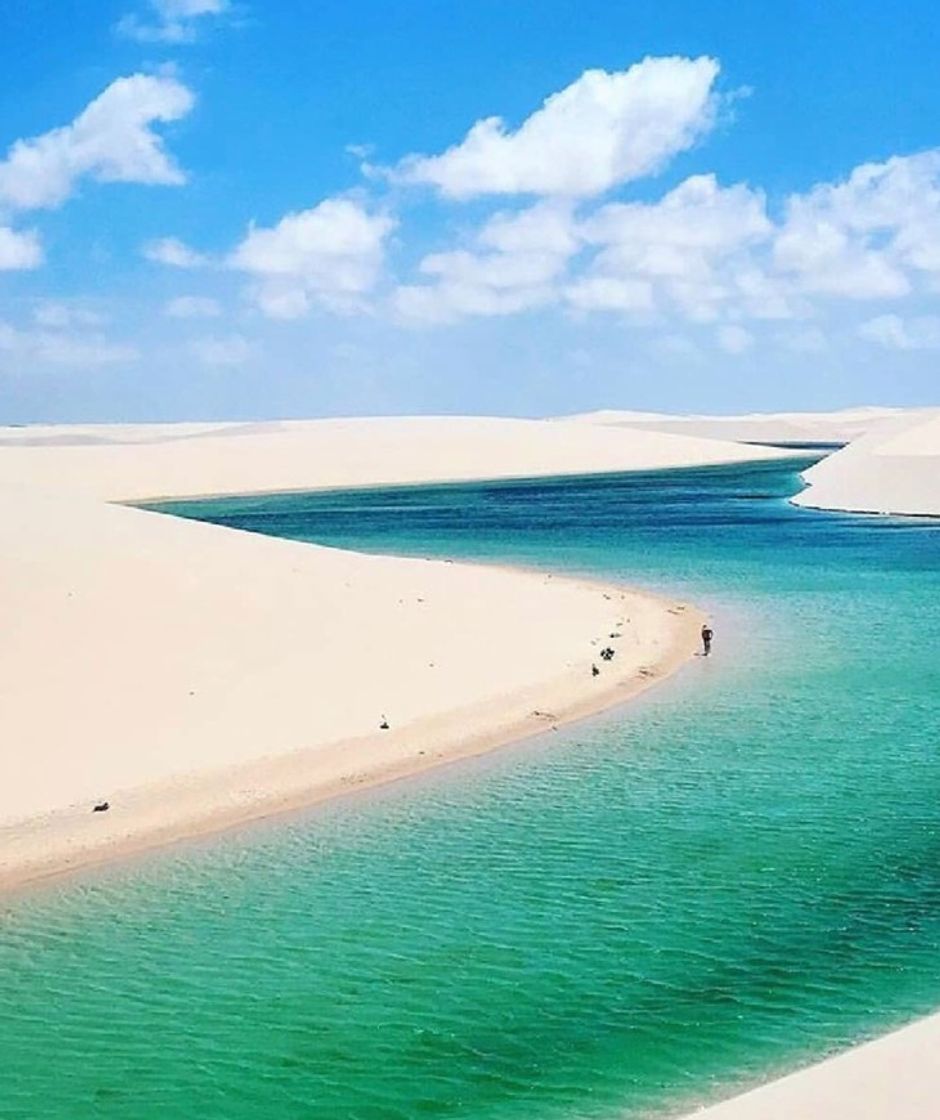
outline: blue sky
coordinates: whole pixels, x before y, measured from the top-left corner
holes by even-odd
[[[0,14],[0,422],[294,416],[394,412],[473,412],[540,415],[604,407],[705,411],[839,407],[859,403],[937,403],[940,330],[940,20],[931,4],[840,3],[582,2],[319,4],[242,0],[41,0]]]

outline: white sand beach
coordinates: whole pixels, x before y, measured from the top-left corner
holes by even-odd
[[[443,418],[331,421],[254,425],[41,428],[0,430],[0,561],[9,610],[0,650],[0,883],[9,885],[409,772],[534,732],[618,701],[666,675],[694,650],[700,616],[693,608],[630,592],[536,574],[441,562],[368,556],[260,536],[113,504],[118,500],[520,475],[553,475],[772,458],[780,452],[699,439],[524,421]],[[597,657],[605,644],[618,650],[609,664]],[[111,803],[107,814],[90,812],[98,799]]]

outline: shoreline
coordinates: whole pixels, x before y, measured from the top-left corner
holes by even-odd
[[[862,1040],[844,1049],[721,1100],[682,1114],[682,1120],[870,1120],[922,1120],[935,1114],[940,1088],[940,1075],[935,1058],[940,1036],[940,1012],[933,1012],[872,1038]]]
[[[789,503],[796,508],[822,513],[847,514],[875,518],[886,518],[903,521],[910,520],[933,522],[940,521],[940,512],[902,512],[885,509],[865,508],[861,506],[828,504],[816,504],[808,499],[814,484],[804,482],[805,489],[788,499]]]
[[[605,431],[556,422],[466,417],[407,417],[303,421],[212,430],[168,427],[54,428],[0,450],[0,504],[8,536],[0,550],[0,573],[18,611],[0,649],[0,889],[312,802],[356,786],[405,776],[431,764],[485,751],[545,729],[549,711],[556,725],[614,706],[675,669],[698,645],[697,623],[682,628],[665,599],[525,570],[344,551],[162,514],[152,506],[195,498],[633,473],[793,458],[792,452],[651,432]],[[616,632],[618,655],[592,678],[591,664]],[[110,811],[92,814],[92,805],[105,800]]]
[[[343,794],[406,779],[436,767],[487,753],[616,708],[666,680],[690,661],[699,647],[699,628],[705,616],[697,607],[626,587],[505,566],[452,563],[453,568],[480,569],[535,578],[602,596],[614,609],[638,600],[659,610],[669,639],[662,651],[638,667],[628,661],[625,671],[607,670],[595,680],[585,674],[587,663],[525,688],[413,721],[394,728],[258,758],[237,765],[117,791],[108,814],[91,813],[85,804],[0,825],[0,892],[5,895],[191,839],[210,836],[315,805]]]
[[[288,487],[215,490],[207,493],[181,492],[155,496],[109,497],[106,503],[151,512],[166,513],[160,506],[221,501],[315,494],[319,497],[346,493],[357,494],[387,490],[422,490],[428,488],[458,488],[477,485],[484,486],[533,482],[579,482],[693,470],[700,471],[720,471],[730,467],[765,463],[797,461],[806,457],[805,451],[780,449],[782,453],[775,459],[711,461],[701,464],[671,464],[646,468],[603,469],[551,474],[502,474],[489,476],[472,473],[456,476],[448,475],[429,479],[411,478],[342,483],[331,482],[302,484]],[[765,450],[764,445],[753,445],[759,450]],[[172,513],[165,515],[178,517],[185,515]]]

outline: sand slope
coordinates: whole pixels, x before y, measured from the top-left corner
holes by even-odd
[[[644,668],[664,673],[686,621],[655,599],[532,574],[438,562],[368,556],[270,538],[81,499],[20,493],[0,495],[0,519],[17,530],[4,541],[3,572],[8,615],[0,655],[0,880],[119,849],[125,842],[194,831],[217,818],[245,819],[306,789],[317,795],[474,748],[495,732],[520,734],[545,728],[589,702],[601,705]],[[113,803],[107,817],[89,814],[98,797]],[[619,649],[610,667],[597,656],[606,643]],[[295,765],[272,769],[269,762],[295,754]],[[686,629],[684,654],[695,637]],[[592,660],[605,669],[593,679]]]
[[[868,1120],[927,1120],[938,1115],[940,1098],[940,1064],[936,1061],[940,1040],[940,1018],[939,1014],[721,1104],[693,1113],[689,1120]]]
[[[918,410],[883,425],[812,467],[803,477],[809,488],[794,498],[795,504],[811,507],[866,512],[940,516],[940,410]]]

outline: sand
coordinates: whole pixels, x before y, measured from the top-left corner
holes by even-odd
[[[633,592],[539,574],[444,562],[369,556],[270,538],[114,504],[115,500],[514,475],[549,475],[729,461],[777,454],[727,443],[533,422],[439,418],[225,425],[11,429],[0,431],[0,571],[8,605],[0,652],[0,884],[8,886],[408,773],[532,733],[610,705],[660,679],[691,656],[701,618],[693,608]],[[611,663],[597,656],[605,644],[618,650]],[[98,799],[111,803],[107,814],[90,812]]]
[[[873,513],[940,516],[940,410],[866,407],[833,412],[760,414],[732,416],[674,415],[606,410],[566,418],[568,423],[581,423],[596,430],[614,428],[743,441],[761,440],[770,443],[848,443],[803,474],[808,488],[793,499],[794,504],[812,508]]]
[[[34,490],[81,493],[107,500],[131,501],[157,497],[290,491],[317,488],[611,472],[726,463],[781,457],[783,451],[744,447],[733,442],[652,432],[592,429],[584,425],[492,418],[440,417],[402,417],[216,425],[93,426],[0,429],[0,479],[23,479]]]
[[[936,1061],[940,1040],[940,1015],[935,1015],[893,1033],[717,1105],[694,1112],[688,1120],[872,1120],[927,1120],[940,1114],[940,1064]]]
[[[795,504],[815,508],[877,513],[940,516],[940,409],[912,411],[883,424],[808,470],[803,476],[808,488],[793,499]]]
[[[691,436],[740,441],[775,443],[847,443],[878,429],[881,425],[907,415],[906,410],[868,406],[825,412],[756,413],[733,415],[705,415],[699,414],[677,415],[611,410],[603,410],[560,419],[596,426],[638,428]]]
[[[643,595],[525,572],[342,552],[79,499],[29,496],[0,502],[3,523],[16,525],[16,554],[4,556],[4,586],[17,606],[14,624],[0,647],[2,772],[0,776],[0,884],[7,885],[257,816],[488,747],[498,741],[540,731],[618,699],[664,675],[694,649],[699,615]],[[107,815],[89,812],[99,798],[111,802]],[[598,657],[606,644],[618,650],[610,664]]]

